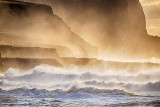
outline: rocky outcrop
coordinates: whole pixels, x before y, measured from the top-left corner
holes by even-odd
[[[51,48],[47,48],[31,47],[17,47],[4,45],[0,45],[0,49],[1,57],[4,58],[21,58],[36,59],[36,58],[43,59],[54,59],[59,60],[60,58],[56,50],[56,49]]]
[[[2,73],[6,71],[10,68],[12,68],[20,70],[24,72],[24,71],[32,69],[37,66],[41,65],[45,65],[43,64],[57,67],[62,67],[62,65],[55,59],[41,59],[37,58],[39,59],[34,58],[36,59],[22,58],[0,58],[0,73]]]
[[[58,53],[60,53],[66,57],[68,56],[81,57],[97,57],[97,50],[96,48],[85,41],[77,35],[71,31],[69,27],[64,23],[62,19],[54,14],[51,7],[47,5],[38,4],[32,3],[22,2],[10,0],[1,0],[0,3],[0,45],[13,45],[21,47],[40,47],[49,48],[47,47],[53,48],[57,48]],[[65,50],[69,50],[68,52]]]
[[[44,64],[50,65],[53,66],[61,67],[61,59],[58,54],[56,50],[57,49],[49,48],[31,47],[19,47],[3,45],[0,45],[0,71],[5,72],[7,69],[12,67],[13,68],[21,70],[28,70],[33,68],[39,65]]]
[[[116,73],[120,73],[121,71],[130,73],[139,73],[145,71],[143,72],[159,69],[160,65],[160,63],[157,63],[155,59],[155,61],[153,60],[151,61],[147,60],[141,61],[143,60],[139,61],[127,61],[129,62],[125,61],[123,62],[117,61],[108,61],[100,60],[92,58],[62,58],[63,66],[67,68],[68,67],[72,67],[76,68],[77,66],[77,70],[79,67],[79,71],[84,71],[84,70],[88,71],[88,70],[92,72],[94,71],[98,72],[111,71],[111,73],[115,72]]]

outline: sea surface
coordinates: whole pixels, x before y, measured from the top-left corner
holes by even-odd
[[[74,106],[78,107],[89,106],[97,106],[101,107],[106,106],[160,106],[160,72],[158,68],[150,72],[143,72],[132,74],[134,73],[111,73],[107,70],[99,72],[97,70],[83,69],[79,69],[78,67],[62,68],[54,67],[52,66],[42,65],[36,67],[31,70],[27,71],[22,71],[11,68],[6,71],[5,73],[0,75],[0,106],[42,106],[66,106],[70,107]]]

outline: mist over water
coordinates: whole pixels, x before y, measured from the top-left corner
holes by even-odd
[[[23,104],[24,105],[28,105],[29,103],[37,105],[51,105],[57,104],[62,107],[64,104],[81,106],[92,105],[97,106],[117,104],[123,104],[130,105],[134,104],[141,105],[145,105],[151,103],[156,100],[160,100],[160,72],[159,74],[160,67],[155,68],[153,69],[149,69],[144,67],[143,70],[149,72],[141,72],[142,69],[136,69],[140,73],[133,74],[129,72],[124,74],[123,69],[118,71],[113,70],[112,66],[107,69],[102,69],[105,71],[98,71],[98,69],[80,68],[76,66],[72,66],[65,68],[50,66],[46,65],[42,65],[34,68],[28,71],[22,71],[11,68],[6,71],[5,73],[0,75],[0,94],[4,99],[8,96],[13,103],[17,99],[16,104],[19,105]],[[31,99],[36,100],[31,102]],[[8,104],[12,103],[9,100]],[[75,102],[77,103],[70,103]],[[96,103],[93,102],[96,101]]]
[[[137,59],[135,58],[142,59],[148,59],[154,57],[159,58],[159,53],[160,39],[159,37],[155,37],[151,35],[148,35],[146,28],[146,21],[144,13],[141,5],[139,1],[140,0],[125,0],[121,1],[102,0],[92,0],[92,2],[89,0],[70,0],[66,2],[66,0],[46,0],[48,1],[40,0],[22,0],[22,1],[38,3],[50,5],[53,9],[53,13],[57,15],[63,19],[63,20],[71,29],[74,32],[90,44],[96,47],[98,51],[97,57],[103,59],[108,60],[117,59],[121,60],[126,59]],[[87,58],[89,56],[83,55]]]
[[[89,87],[93,85],[93,87],[103,89],[121,89],[125,90],[129,92],[134,91],[159,91],[159,86],[158,84],[160,75],[159,70],[160,67],[156,67],[152,69],[145,68],[141,69],[138,68],[136,69],[138,73],[134,74],[128,71],[124,71],[124,69],[119,69],[119,71],[114,71],[114,67],[113,69],[111,65],[109,69],[102,69],[105,71],[98,71],[98,69],[80,68],[76,66],[72,66],[65,68],[42,65],[43,66],[38,66],[31,70],[27,71],[22,71],[11,68],[7,70],[4,74],[1,74],[1,79],[3,79],[1,82],[2,88],[6,89],[23,88],[23,87],[30,88],[42,88],[51,90],[58,89],[66,90],[74,86],[75,84],[78,88]],[[157,84],[158,87],[156,87],[155,88],[154,84]],[[154,87],[150,87],[150,85],[154,85]],[[100,66],[98,67],[102,67],[104,66]],[[144,88],[147,87],[149,88]]]
[[[138,0],[67,0],[22,0],[23,2],[9,1],[1,0],[0,3],[0,81],[0,106],[54,106],[136,106],[156,106],[160,104],[160,60],[159,58],[160,38],[148,35],[145,26],[145,17],[141,6]],[[7,6],[2,4],[7,2]],[[34,3],[42,3],[40,4],[31,4]]]

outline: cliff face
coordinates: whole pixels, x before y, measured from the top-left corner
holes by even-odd
[[[55,15],[54,15],[51,7],[47,5],[37,4],[33,3],[21,2],[9,0],[2,0],[0,3],[0,45],[13,45],[25,47],[45,47],[56,48],[60,54],[60,55],[64,55],[65,57],[69,56],[80,57],[95,57],[97,56],[97,52],[96,48],[92,46],[77,35],[72,32],[68,26],[64,23],[62,19]],[[62,48],[59,47],[64,47]]]
[[[52,5],[53,10],[56,15],[53,14],[50,6],[44,5],[36,4],[21,2],[7,2],[3,0],[0,2],[3,8],[11,8],[8,13],[8,9],[5,9],[5,11],[1,11],[1,17],[9,15],[0,21],[1,26],[0,31],[1,31],[0,38],[0,43],[4,45],[16,44],[17,45],[33,46],[48,47],[56,48],[58,52],[61,56],[80,57],[92,56],[96,56],[96,49],[91,45],[97,46],[100,54],[100,58],[107,58],[105,57],[114,58],[142,58],[159,57],[160,51],[160,37],[153,37],[148,35],[146,30],[145,17],[141,5],[138,0],[53,0]],[[25,1],[46,3],[46,1],[42,0],[22,0]],[[67,25],[61,20],[63,19],[67,24]],[[72,29],[76,34],[74,34],[71,30]],[[78,37],[77,34],[82,37],[83,38]],[[68,24],[71,28],[71,29],[67,26]],[[62,19],[58,18],[59,15]],[[87,42],[83,41],[84,38]],[[12,20],[8,17],[12,17]],[[14,7],[16,9],[11,9]],[[12,4],[13,6],[9,6]]]
[[[63,18],[66,23],[73,29],[73,31],[80,35],[81,37],[98,47],[99,47],[101,55],[99,56],[109,56],[118,57],[122,55],[122,56],[126,57],[126,53],[130,58],[130,56],[137,57],[137,56],[143,58],[147,56],[148,57],[158,56],[156,52],[151,52],[150,49],[154,49],[158,51],[157,46],[159,44],[157,41],[149,39],[146,28],[146,25],[144,13],[140,3],[139,0],[54,0],[53,5],[54,12],[59,16]],[[138,52],[135,54],[133,53]]]
[[[128,0],[128,16],[129,20],[130,24],[129,22],[131,28],[132,34],[137,34],[133,36],[135,36],[144,37],[142,36],[146,37],[147,33],[146,26],[146,22],[144,13],[141,5],[139,1],[140,0]],[[135,32],[137,33],[134,33]]]
[[[104,45],[104,41],[108,42],[111,40],[117,42],[119,42],[121,38],[125,38],[125,37],[129,38],[142,35],[147,34],[145,26],[145,19],[143,11],[141,6],[138,0],[55,0],[53,8],[55,13],[64,19],[65,22],[74,29],[74,31],[81,35],[85,38],[86,34],[83,32],[87,32],[89,37],[88,38],[86,37],[87,40],[91,42],[90,39],[91,38],[95,40],[95,37],[100,36],[98,40],[97,41],[99,45],[101,41]],[[83,27],[90,27],[87,29],[83,29]],[[74,27],[77,25],[79,27]]]

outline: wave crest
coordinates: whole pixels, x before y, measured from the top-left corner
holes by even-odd
[[[85,89],[90,91],[91,94],[93,92],[91,91],[97,92],[99,92],[99,90],[103,91],[105,93],[104,89],[105,90],[115,90],[113,89],[123,90],[127,92],[140,92],[155,91],[159,92],[160,90],[160,83],[159,76],[160,78],[160,73],[156,72],[153,72],[149,74],[128,75],[120,76],[122,75],[110,75],[104,72],[104,74],[102,73],[98,74],[97,72],[83,71],[85,72],[75,72],[75,70],[60,68],[45,66],[39,66],[27,72],[21,73],[13,69],[9,69],[5,74],[1,76],[0,87],[1,89],[6,90],[11,90],[19,88],[36,89],[45,89],[50,91],[55,90],[59,90],[66,91],[70,90],[71,92],[82,91],[81,89]],[[88,87],[93,87],[89,89],[88,88]],[[77,88],[72,88],[75,87]]]

